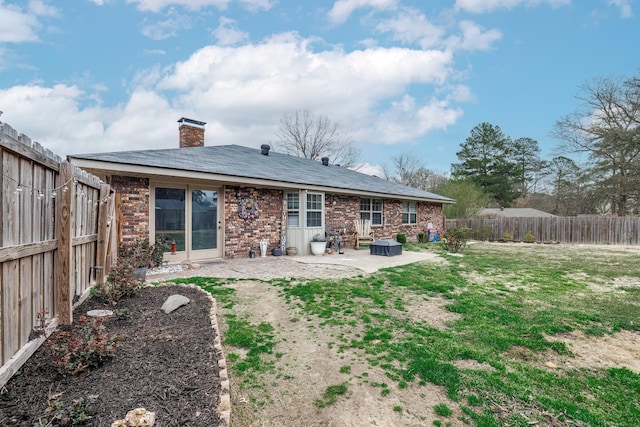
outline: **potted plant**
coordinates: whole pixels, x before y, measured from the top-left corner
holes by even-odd
[[[311,242],[310,241],[312,255],[318,255],[316,256],[322,255],[325,253],[326,245],[326,237],[322,234],[317,234],[315,235],[314,235]]]
[[[168,239],[163,236],[159,236],[155,244],[151,244],[148,238],[138,239],[131,243],[124,243],[120,245],[119,252],[119,256],[122,261],[130,265],[132,269],[132,274],[135,280],[141,281],[145,280],[148,269],[161,265],[163,261],[163,253],[168,247]]]

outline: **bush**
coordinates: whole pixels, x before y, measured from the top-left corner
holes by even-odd
[[[103,324],[104,318],[93,318],[89,319],[85,316],[79,316],[78,321],[79,332],[75,332],[71,330],[59,331],[51,335],[47,341],[47,346],[52,354],[54,367],[63,375],[75,375],[92,367],[96,367],[113,357],[117,350],[117,339],[106,334]]]
[[[418,232],[417,238],[419,243],[428,243],[428,233],[420,232],[419,234]]]
[[[92,404],[95,399],[94,395],[73,400],[70,404],[53,398],[48,402],[48,406],[45,412],[46,421],[40,420],[35,425],[35,427],[58,426],[82,425],[92,418]]]
[[[94,287],[92,291],[92,295],[105,301],[114,304],[124,298],[132,297],[136,292],[139,287],[139,282],[144,280],[147,268],[161,265],[163,261],[163,253],[169,248],[168,239],[164,236],[158,236],[156,244],[151,244],[148,239],[139,239],[129,243],[123,243],[119,246],[117,262],[112,268],[107,278],[105,283],[99,284]]]
[[[467,227],[454,227],[445,231],[443,235],[441,244],[447,252],[457,253],[458,252],[467,246],[467,243],[472,230]]]
[[[507,242],[509,242],[513,240],[512,234],[508,232],[504,232],[503,235],[503,240]]]
[[[396,240],[400,243],[404,244],[407,242],[406,235],[407,234],[402,233],[398,233],[396,236]]]
[[[532,232],[530,230],[523,238],[523,242],[528,243],[535,243],[536,239]]]
[[[487,241],[491,235],[491,230],[486,226],[480,226],[476,231],[476,239],[482,241]]]

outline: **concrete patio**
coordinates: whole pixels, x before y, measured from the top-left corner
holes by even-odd
[[[344,249],[344,254],[333,253],[316,256],[311,255],[305,256],[300,255],[292,256],[273,256],[224,260],[218,260],[211,262],[193,263],[193,269],[180,265],[175,265],[149,271],[147,275],[147,282],[160,281],[197,276],[204,276],[224,278],[253,278],[265,280],[287,277],[323,278],[325,279],[351,277],[363,274],[371,274],[382,268],[391,267],[426,261],[438,262],[441,258],[436,254],[429,252],[412,252],[404,251],[401,256],[387,256],[371,255],[368,247],[358,250],[350,249]]]

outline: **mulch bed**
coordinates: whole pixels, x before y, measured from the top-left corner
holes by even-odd
[[[33,427],[40,420],[44,421],[49,397],[58,395],[58,401],[68,402],[92,395],[97,396],[92,405],[92,417],[84,425],[97,426],[110,426],[113,421],[124,418],[129,410],[140,407],[156,413],[156,426],[217,426],[220,422],[216,409],[220,393],[220,381],[217,355],[213,347],[215,333],[211,327],[210,314],[211,302],[201,290],[185,287],[165,286],[140,289],[134,297],[123,300],[115,306],[105,304],[90,298],[74,311],[74,319],[92,309],[108,309],[116,311],[116,315],[107,319],[104,324],[108,333],[123,336],[115,356],[103,365],[75,375],[61,376],[52,365],[52,355],[45,344],[34,354],[0,392],[0,425]],[[191,299],[190,303],[167,315],[159,309],[167,297],[173,294],[181,294]]]

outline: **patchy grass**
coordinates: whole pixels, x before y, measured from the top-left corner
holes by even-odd
[[[348,390],[348,388],[346,383],[336,385],[328,386],[322,396],[322,398],[316,400],[315,405],[320,408],[323,408],[330,405],[334,404],[339,396],[342,396],[346,394]]]
[[[324,328],[339,328],[338,342],[340,350],[356,350],[365,357],[366,363],[383,369],[390,380],[396,382],[400,391],[410,383],[420,384],[431,383],[444,387],[449,398],[460,406],[463,414],[460,418],[478,425],[526,425],[530,422],[628,426],[640,424],[640,375],[624,368],[598,369],[571,368],[552,370],[540,363],[550,354],[571,358],[570,349],[562,342],[549,340],[545,337],[579,330],[595,336],[622,330],[640,330],[640,291],[634,286],[618,288],[616,293],[595,293],[589,289],[589,282],[607,283],[619,277],[640,278],[640,269],[636,255],[621,252],[605,256],[572,248],[544,245],[527,245],[513,251],[514,245],[471,245],[461,256],[446,256],[447,264],[416,264],[388,269],[371,276],[338,281],[315,280],[295,282],[273,281],[290,307],[302,317],[317,317]],[[410,318],[404,309],[407,301],[438,296],[448,301],[446,309],[461,316],[442,331],[427,322]],[[455,366],[456,360],[470,360],[489,365],[492,369],[463,369]],[[521,415],[523,407],[530,414],[527,421]]]

